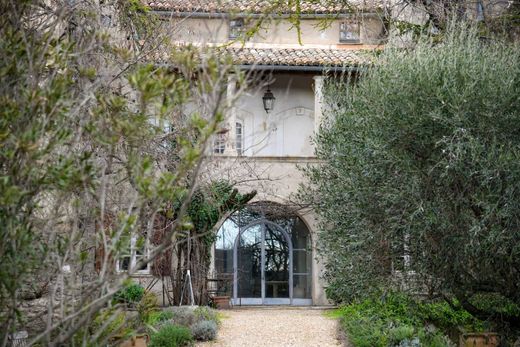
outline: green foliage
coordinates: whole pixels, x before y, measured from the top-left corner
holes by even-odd
[[[97,314],[97,315],[92,323],[88,328],[88,333],[94,335],[98,336],[98,341],[103,341],[116,336],[120,338],[123,338],[131,335],[132,331],[132,327],[128,325],[129,319],[125,313],[114,309],[106,309]],[[80,335],[75,337],[78,339],[84,336]]]
[[[442,332],[449,333],[450,331],[464,328],[470,331],[481,331],[483,323],[461,308],[454,309],[445,302],[424,302],[399,293],[389,293],[379,297],[374,297],[340,307],[333,315],[341,319],[341,323],[351,342],[357,347],[361,346],[372,347],[379,346],[383,347],[390,346],[447,346],[451,344],[449,340]],[[434,327],[442,329],[438,330]]]
[[[146,323],[151,319],[151,315],[155,313],[159,310],[157,296],[153,292],[149,291],[145,291],[145,292],[141,299],[137,305],[137,309],[140,318],[142,322]]]
[[[136,304],[141,301],[145,293],[145,289],[141,285],[136,283],[131,282],[121,289],[114,295],[113,299],[115,302],[129,304]]]
[[[146,323],[152,326],[156,326],[166,321],[172,320],[174,315],[172,311],[154,311],[148,315],[148,319]]]
[[[213,182],[199,189],[194,193],[188,209],[188,214],[193,224],[194,228],[197,232],[202,234],[212,229],[224,213],[236,211],[242,207],[256,195],[256,192],[245,194],[241,194],[227,181],[221,180]],[[216,235],[211,234],[207,240],[207,244],[212,244],[215,240]]]
[[[202,320],[195,323],[191,327],[191,331],[193,336],[195,340],[202,341],[208,341],[216,339],[218,327],[214,320]]]
[[[221,321],[221,317],[218,311],[207,306],[190,307],[188,306],[182,306],[178,307],[172,307],[168,308],[168,311],[163,312],[168,312],[168,316],[172,318],[165,322],[186,327],[190,327],[199,322],[204,321],[211,321],[215,323],[217,327],[219,326]]]
[[[469,312],[462,308],[458,302],[455,299],[451,304],[445,301],[428,303],[422,303],[418,308],[418,312],[417,314],[427,321],[434,322],[436,326],[446,331],[455,328],[470,332],[481,332],[485,330],[487,324],[470,314]]]
[[[112,285],[131,276],[135,268],[124,274],[113,271],[117,260],[127,257],[131,238],[143,234],[153,216],[166,210],[175,227],[167,233],[177,233],[191,222],[183,210],[171,209],[172,201],[178,207],[185,203],[196,180],[196,173],[207,143],[222,121],[227,105],[224,98],[228,73],[232,72],[241,80],[243,74],[209,49],[202,57],[196,48],[189,52],[169,45],[171,37],[156,29],[161,23],[140,0],[69,2],[13,1],[1,3],[0,30],[0,203],[0,238],[5,241],[0,248],[0,341],[7,341],[6,333],[26,329],[33,337],[35,325],[26,325],[21,302],[49,296],[58,291],[61,298],[76,298],[49,305],[44,315],[63,318],[53,320],[51,329],[39,338],[42,344],[71,345],[74,339],[78,345],[87,345],[97,337],[85,333],[86,321],[112,300]],[[115,300],[126,303],[139,303],[142,288],[131,287],[116,293]],[[164,58],[176,70],[142,62],[157,55],[157,47],[167,54]],[[215,220],[213,211],[195,219],[199,225],[208,226]],[[176,240],[175,235],[167,234],[164,240]],[[64,265],[70,266],[73,270],[64,274]],[[145,238],[138,237],[137,247]]]
[[[165,325],[156,333],[152,335],[149,346],[152,347],[170,347],[191,346],[193,343],[193,338],[189,329],[185,327],[174,325]]]
[[[216,310],[207,306],[198,306],[194,311],[194,315],[196,320],[200,322],[201,321],[213,321],[215,324],[220,325],[221,320],[220,319],[219,312]]]
[[[174,315],[173,320],[175,324],[187,327],[191,326],[196,320],[196,319],[193,308],[184,306],[180,306],[182,307],[176,307],[172,308],[173,312]]]
[[[348,83],[329,82],[325,94],[329,101],[329,113],[316,139],[316,152],[321,163],[305,171],[310,183],[301,193],[315,206],[321,221],[319,248],[324,256],[329,297],[339,302],[365,297],[382,289],[399,285],[408,290],[422,290],[456,297],[462,305],[469,308],[468,301],[476,293],[496,293],[520,305],[520,272],[511,270],[520,268],[520,176],[520,47],[499,41],[481,42],[476,29],[456,26],[447,31],[441,44],[424,37],[412,50],[386,48],[374,66],[362,70]]]
[[[469,297],[469,302],[478,309],[496,316],[515,317],[520,317],[520,306],[514,302],[510,299],[503,296],[497,293],[477,293],[470,298]]]

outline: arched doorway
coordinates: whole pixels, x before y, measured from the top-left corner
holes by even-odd
[[[311,269],[312,253],[309,231],[305,224],[297,215],[288,213],[277,204],[277,214],[267,213],[265,209],[258,206],[252,206],[236,213],[226,220],[219,230],[215,246],[215,268],[220,278],[227,278],[229,282],[227,287],[235,305],[312,305],[311,285],[312,277]]]

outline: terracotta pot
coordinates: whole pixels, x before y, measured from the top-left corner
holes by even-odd
[[[215,296],[214,298],[213,296],[213,301],[218,309],[228,309],[231,307],[230,302],[230,297],[228,296]]]
[[[119,347],[147,347],[147,344],[149,340],[149,336],[145,334],[141,335],[138,335],[134,336],[120,344]]]
[[[498,334],[494,333],[465,333],[460,336],[460,340],[459,345],[461,347],[499,347],[499,338]]]

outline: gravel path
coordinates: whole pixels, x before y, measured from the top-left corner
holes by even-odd
[[[201,347],[238,347],[245,346],[252,347],[256,346],[311,347],[318,347],[341,346],[340,341],[336,339],[337,333],[337,322],[333,319],[324,316],[324,310],[305,308],[245,308],[222,311],[224,318],[216,341],[196,344]]]

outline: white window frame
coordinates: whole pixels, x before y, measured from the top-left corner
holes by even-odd
[[[339,23],[339,43],[346,43],[357,44],[361,43],[361,26],[359,20],[354,18],[349,18],[351,19],[346,19]],[[352,37],[348,37],[350,32],[352,33]]]
[[[137,254],[137,248],[136,246],[138,238],[136,235],[132,235],[130,242],[130,255],[124,254],[121,258],[130,256],[130,260],[129,269],[122,269],[121,267],[122,263],[120,258],[116,260],[116,270],[120,273],[128,271],[133,269],[137,266],[138,258],[148,258],[150,255],[150,248],[149,241],[145,239],[144,248],[144,253],[146,254],[140,255]],[[150,274],[151,270],[151,264],[152,263],[148,262],[145,269],[135,271],[134,274]]]
[[[226,132],[219,132],[214,135],[213,146],[213,150],[211,151],[215,154],[221,155],[225,153],[227,139],[226,136]]]
[[[234,18],[229,20],[229,28],[228,37],[230,40],[234,40],[238,39],[242,36],[245,31],[245,22],[243,18]]]
[[[235,137],[236,143],[235,143],[237,155],[240,156],[244,155],[244,124],[242,120],[237,120],[235,124]],[[239,127],[240,129],[240,135],[239,132]]]

